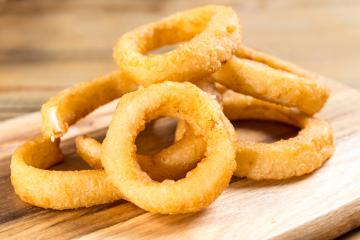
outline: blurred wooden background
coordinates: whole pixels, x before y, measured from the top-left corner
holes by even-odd
[[[112,59],[112,46],[121,34],[137,26],[157,19],[180,10],[210,3],[218,3],[232,6],[240,16],[244,34],[244,42],[250,46],[292,61],[306,68],[360,89],[360,0],[295,0],[291,1],[281,0],[245,0],[211,1],[196,0],[186,1],[175,0],[141,1],[130,0],[118,1],[113,0],[97,1],[78,0],[74,1],[44,1],[40,0],[22,1],[8,1],[0,0],[0,121],[29,112],[37,111],[46,99],[58,91],[79,82],[88,80],[117,68]]]

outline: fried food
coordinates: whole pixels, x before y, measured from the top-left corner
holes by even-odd
[[[25,202],[40,207],[60,210],[67,209],[72,209],[108,203],[121,199],[121,194],[108,180],[105,173],[102,169],[102,165],[100,160],[101,144],[91,138],[85,137],[78,137],[77,142],[77,150],[80,156],[95,170],[65,171],[45,170],[63,160],[63,156],[59,147],[59,141],[52,142],[48,137],[39,136],[34,139],[30,140],[19,147],[12,156],[11,167],[11,181],[17,195]],[[187,172],[195,167],[197,163],[201,159],[203,152],[196,151],[191,147],[202,139],[198,136],[191,136],[193,137],[184,138],[153,156],[137,155],[137,159],[141,167],[145,171],[156,181],[162,181],[166,179],[179,179],[184,177]]]
[[[292,138],[271,143],[262,143],[240,140],[238,141],[236,158],[237,168],[234,175],[257,180],[268,179],[284,179],[296,176],[301,176],[312,172],[320,167],[333,153],[335,149],[332,130],[329,124],[325,121],[311,117],[292,109],[269,103],[229,91],[223,95],[223,102],[224,112],[227,117],[232,120],[246,119],[265,120],[275,121],[289,124],[300,128],[298,135]]]
[[[223,109],[226,116],[231,120],[266,120],[280,122],[295,126],[301,129],[297,136],[292,138],[271,143],[261,143],[249,141],[238,140],[236,161],[237,167],[234,175],[240,177],[245,177],[256,180],[273,179],[285,179],[296,176],[301,176],[312,172],[320,167],[333,153],[335,149],[332,130],[329,124],[325,121],[318,119],[309,117],[299,111],[266,102],[228,90],[222,95]],[[188,152],[188,159],[185,166],[190,166],[192,161],[197,162],[204,153],[207,144],[200,138],[195,139],[193,135],[192,130],[184,121],[179,121],[175,135],[175,141],[177,141],[172,147],[176,149],[176,143],[185,139],[190,142],[198,142],[189,146],[186,151]],[[85,160],[91,158],[93,162],[101,165],[100,160],[100,143],[96,146],[87,146],[86,140],[81,140],[77,142],[77,147],[81,151],[80,156]],[[182,161],[173,161],[178,166],[182,166]],[[98,154],[92,154],[97,148]],[[185,170],[191,168],[181,167]]]
[[[315,77],[295,66],[273,57],[243,46],[237,50],[232,58],[227,63],[223,64],[222,68],[211,76],[209,80],[223,85],[230,89],[243,94],[252,96],[259,99],[275,103],[289,107],[296,107],[301,111],[309,115],[313,115],[320,110],[326,102],[329,96],[329,90],[318,82]]]
[[[53,139],[58,138],[65,134],[70,126],[97,108],[117,98],[121,97],[125,93],[133,91],[137,89],[138,85],[133,81],[121,78],[119,72],[114,72],[91,81],[84,82],[62,91],[58,94],[47,101],[41,108],[42,120],[42,133],[43,135]]]
[[[121,198],[119,191],[109,182],[104,171],[100,170],[64,171],[45,170],[63,160],[63,156],[59,148],[59,141],[52,142],[48,137],[39,136],[34,139],[28,141],[19,147],[12,156],[11,165],[11,181],[17,195],[25,202],[40,207],[60,210],[84,207],[89,207],[95,205],[112,202]]]
[[[153,83],[157,83],[165,81],[188,81],[199,80],[220,69],[222,63],[230,59],[235,49],[240,44],[241,38],[239,22],[236,13],[229,7],[209,5],[208,6],[196,8],[175,14],[156,22],[139,27],[123,35],[118,41],[115,46],[113,55],[115,60],[125,77],[133,80],[145,86]],[[150,51],[169,44],[173,44],[182,42],[176,49],[164,54],[152,54],[144,55]]]
[[[238,140],[236,160],[237,164],[237,168],[234,173],[235,176],[244,177],[255,180],[278,180],[290,178],[296,176],[301,176],[312,172],[320,167],[333,153],[335,149],[332,129],[326,121],[310,117],[296,110],[266,102],[228,90],[223,95],[223,110],[225,115],[231,120],[266,120],[280,122],[292,125],[301,129],[295,137],[286,140],[282,140],[272,143],[262,143],[242,140]],[[182,139],[184,133],[192,131],[186,123],[182,122],[178,124],[175,136],[176,141]],[[198,143],[197,146],[202,146],[203,143]],[[196,147],[200,152],[202,147]]]
[[[193,131],[187,131],[187,136],[183,138],[186,128],[177,128],[176,134],[180,136],[175,138],[176,142],[169,147],[164,149],[150,158],[149,156],[141,155],[137,155],[139,165],[153,180],[160,181],[167,179],[171,179],[176,180],[184,177],[187,172],[195,167],[197,163],[203,156],[206,147],[205,143],[200,136],[195,135]],[[78,136],[76,139],[76,150],[78,155],[94,169],[103,169],[101,161],[101,143],[93,138],[86,136]],[[196,81],[195,84],[210,96],[215,99],[221,104],[222,96],[216,89],[215,84],[204,80]],[[186,122],[180,119],[178,125]],[[193,146],[198,143],[202,143],[195,148]],[[180,129],[185,131],[180,133]]]
[[[41,110],[43,124],[42,135],[26,142],[15,151],[11,161],[11,181],[16,192],[23,201],[43,208],[62,209],[71,209],[112,202],[123,198],[148,211],[166,214],[185,213],[199,211],[211,204],[228,185],[232,175],[258,180],[265,179],[284,179],[309,173],[320,167],[334,152],[334,142],[331,128],[327,122],[311,117],[322,108],[329,96],[329,90],[318,82],[318,77],[292,64],[241,45],[241,30],[237,16],[230,7],[211,5],[181,12],[153,23],[142,26],[123,35],[116,44],[113,55],[120,70],[97,79],[76,85],[59,93],[44,104]],[[99,107],[117,98],[120,99],[103,144],[89,137],[76,137],[77,153],[94,169],[75,171],[56,171],[47,169],[63,160],[63,155],[59,147],[60,139],[68,130],[70,126]],[[296,137],[271,143],[259,143],[240,139],[237,143],[234,129],[229,120],[252,119],[278,121],[302,128]],[[135,139],[147,122],[163,116],[179,118],[174,144],[153,155],[141,155],[136,152]],[[151,51],[169,44],[179,44],[174,50],[163,54],[151,54]]]
[[[166,214],[184,213],[198,211],[208,206],[228,185],[236,165],[235,160],[235,133],[233,127],[223,114],[218,103],[195,86],[189,83],[163,82],[165,83],[156,84],[126,95],[121,98],[114,114],[102,147],[101,161],[108,176],[111,181],[129,201],[146,210]],[[194,130],[195,133],[201,134],[206,144],[205,157],[198,163],[197,167],[187,173],[185,178],[176,181],[168,180],[161,182],[153,181],[146,172],[142,171],[135,158],[136,154],[135,139],[139,132],[145,127],[145,122],[160,116],[168,116],[186,120]]]

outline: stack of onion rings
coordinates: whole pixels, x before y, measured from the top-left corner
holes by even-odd
[[[47,137],[40,136],[25,143],[16,150],[12,157],[11,164],[11,181],[17,195],[25,202],[40,207],[60,210],[65,209],[71,209],[96,205],[111,202],[121,198],[119,191],[107,180],[105,172],[102,170],[61,171],[45,170],[55,164],[62,160],[62,155],[58,145],[59,141],[53,142]]]
[[[325,121],[307,116],[295,110],[266,102],[247,96],[230,91],[226,91],[222,96],[223,100],[223,110],[226,116],[231,120],[263,120],[280,122],[292,125],[302,129],[297,136],[287,140],[283,140],[273,143],[258,143],[250,141],[239,140],[237,146],[237,155],[236,157],[237,167],[233,175],[240,177],[245,177],[256,180],[273,179],[279,180],[302,175],[309,173],[320,167],[333,153],[334,149],[334,145],[332,131],[330,125]],[[196,144],[190,145],[187,150],[189,154],[187,159],[180,158],[171,163],[180,166],[184,171],[188,171],[192,165],[197,163],[199,157],[203,155],[206,145],[199,136],[194,135],[191,130],[187,126],[183,120],[178,125],[175,138],[178,141],[172,146],[176,148],[176,144],[181,141],[196,142]],[[101,144],[92,138],[78,137],[76,146],[79,154],[87,163],[94,163],[101,168],[100,153]]]
[[[43,123],[42,135],[25,143],[16,150],[11,160],[11,180],[16,192],[23,201],[43,208],[68,209],[91,206],[111,202],[123,198],[149,211],[168,214],[194,212],[207,207],[227,186],[232,175],[258,180],[267,179],[284,179],[309,173],[320,167],[332,154],[334,150],[332,131],[328,123],[310,116],[321,110],[329,95],[329,90],[318,82],[317,76],[287,62],[241,45],[241,29],[237,16],[231,8],[220,6],[206,6],[181,12],[154,23],[143,26],[123,35],[115,46],[113,55],[119,67],[118,71],[97,79],[77,85],[61,92],[44,104],[41,110]],[[76,140],[77,152],[94,170],[68,171],[45,170],[61,161],[63,156],[59,147],[60,139],[68,130],[70,126],[99,107],[117,98],[120,100],[103,144],[89,137],[79,136]],[[277,121],[297,126],[302,129],[296,137],[272,143],[258,143],[240,140],[236,143],[233,127],[228,120],[255,119]],[[145,122],[164,115],[180,118],[176,132],[175,143],[152,156],[136,154],[135,137],[145,126]],[[146,54],[160,46],[182,42],[175,50],[159,55]],[[186,82],[192,82],[200,88]]]

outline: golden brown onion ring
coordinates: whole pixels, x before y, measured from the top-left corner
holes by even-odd
[[[290,107],[295,107],[308,115],[312,115],[322,109],[329,96],[329,90],[316,81],[310,74],[291,64],[287,64],[286,62],[251,49],[246,47],[241,47],[236,51],[234,56],[227,63],[223,65],[221,69],[209,77],[210,81],[219,83],[239,93],[252,96],[259,99]]]
[[[251,97],[239,94],[232,91],[228,91],[223,94],[223,107],[225,115],[231,120],[251,119],[256,120],[267,120],[285,123],[301,128],[297,136],[286,140],[278,141],[274,143],[262,143],[240,140],[238,141],[236,161],[237,167],[234,176],[245,177],[256,180],[271,179],[284,179],[296,176],[300,176],[312,172],[321,166],[334,152],[334,143],[332,130],[328,123],[325,121],[309,117],[301,113],[296,110],[262,101]],[[189,131],[189,127],[180,123],[177,130],[176,138],[180,140],[182,133]]]
[[[56,164],[62,160],[62,155],[58,145],[58,141],[52,142],[49,138],[40,136],[30,140],[19,147],[12,156],[11,165],[11,181],[16,193],[23,201],[36,206],[44,208],[50,208],[59,210],[93,206],[94,205],[112,202],[121,198],[119,191],[107,180],[105,172],[102,170],[61,171],[49,170],[44,170]]]
[[[41,110],[43,127],[42,128],[42,134],[50,138],[58,138],[68,131],[69,126],[73,124],[100,106],[109,102],[119,97],[128,92],[136,90],[138,86],[135,82],[121,78],[119,72],[114,72],[112,73],[88,82],[81,83],[70,88],[64,90],[55,96],[51,98],[42,106]]]
[[[238,141],[237,155],[236,159],[238,167],[233,175],[257,180],[266,179],[283,179],[310,173],[320,167],[333,153],[335,149],[332,130],[329,124],[325,121],[318,119],[309,117],[295,110],[269,103],[229,91],[223,95],[224,113],[230,120],[247,119],[268,120],[281,122],[296,126],[301,129],[296,137],[271,143],[259,143],[248,141]]]
[[[169,147],[150,157],[143,155],[137,155],[139,165],[153,180],[160,181],[167,179],[171,179],[176,180],[184,177],[187,172],[195,167],[198,161],[203,157],[203,153],[205,150],[205,142],[199,140],[202,140],[201,136],[194,135],[193,131],[188,131],[185,138],[181,133],[181,139]],[[76,139],[76,150],[78,155],[94,169],[103,169],[103,167],[100,159],[101,153],[101,143],[91,137],[85,136],[78,136]],[[217,91],[215,86],[213,83],[206,81],[196,81],[194,84],[203,90],[216,100],[221,103],[222,95]],[[193,146],[198,143],[202,143],[196,150]],[[179,128],[176,134],[179,134]],[[183,122],[181,119],[179,122]]]
[[[242,140],[238,141],[237,158],[236,156],[237,168],[234,175],[257,180],[266,179],[283,179],[295,176],[300,176],[312,172],[321,166],[333,153],[335,147],[331,128],[327,122],[319,119],[309,117],[301,113],[296,110],[269,103],[230,91],[226,91],[223,96],[223,107],[225,115],[232,120],[250,119],[257,120],[267,120],[281,122],[296,126],[302,129],[297,136],[287,140],[283,140],[273,143],[260,143]],[[184,121],[180,121],[177,126],[175,141],[191,138],[191,129],[187,127]],[[206,145],[204,141],[200,140],[197,144],[192,145],[193,151],[197,151],[197,157],[204,153]],[[92,154],[94,148],[90,148],[83,144],[79,143],[76,147],[81,147],[82,152],[81,157],[86,159],[84,153]],[[92,156],[94,161],[100,163],[100,153]],[[194,157],[188,161],[199,160]],[[100,149],[100,143],[96,148]],[[182,164],[180,160],[178,164]]]
[[[218,103],[198,88],[189,83],[164,82],[152,85],[147,88],[130,93],[121,98],[114,114],[105,139],[103,143],[101,159],[106,173],[111,181],[127,199],[140,207],[149,211],[167,214],[184,213],[198,211],[208,206],[228,185],[236,165],[234,160],[235,156],[235,133],[233,127],[223,114]],[[197,167],[187,173],[186,177],[177,181],[167,180],[160,183],[152,180],[147,173],[142,171],[135,158],[136,154],[135,139],[139,132],[145,127],[145,122],[160,116],[169,116],[186,120],[194,130],[202,135],[206,144],[205,157],[198,163]]]
[[[191,81],[200,79],[220,69],[222,62],[229,60],[241,40],[240,27],[236,13],[229,7],[211,5],[192,9],[175,14],[156,22],[139,27],[123,35],[116,44],[114,50],[114,57],[118,65],[124,76],[146,86],[152,83],[167,81]],[[174,50],[164,54],[159,54],[143,55],[152,50],[168,44],[174,44],[179,42],[184,42]]]

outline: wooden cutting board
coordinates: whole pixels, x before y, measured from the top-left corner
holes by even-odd
[[[62,211],[44,210],[21,202],[14,193],[9,178],[10,173],[9,169],[10,157],[15,148],[27,139],[38,134],[41,123],[39,113],[35,113],[1,123],[0,128],[0,239],[8,238],[47,239],[55,237],[61,239],[80,237],[86,239],[97,239],[107,237],[117,238],[146,239],[160,238],[171,239],[264,239],[272,238],[281,239],[322,239],[335,237],[360,225],[360,92],[331,80],[324,80],[334,91],[324,110],[317,116],[330,121],[333,128],[337,147],[334,155],[321,169],[310,175],[285,181],[253,181],[235,178],[225,192],[205,211],[195,214],[178,215],[172,216],[148,213],[123,200],[110,204],[83,209]],[[55,169],[81,169],[87,166],[75,156],[73,141],[75,136],[86,133],[101,137],[103,136],[115,105],[111,102],[74,126],[65,137],[62,146],[68,158]],[[236,122],[238,138],[269,142],[296,134],[294,128],[280,124],[249,121]],[[152,152],[171,143],[175,124],[172,120],[162,119],[151,124],[141,135],[136,142],[142,152]]]

